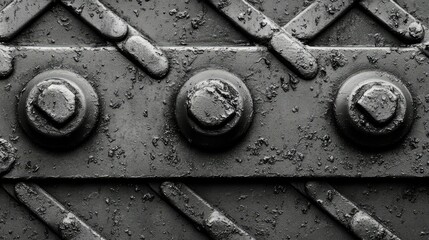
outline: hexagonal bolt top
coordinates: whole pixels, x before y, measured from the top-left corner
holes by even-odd
[[[81,76],[73,72],[65,70],[49,70],[39,74],[29,81],[20,95],[18,106],[18,117],[20,124],[29,137],[41,145],[49,148],[62,149],[70,148],[75,146],[85,139],[96,125],[99,113],[99,100],[97,94],[89,82]]]
[[[338,126],[346,136],[356,143],[360,145],[371,147],[384,147],[395,143],[402,139],[408,132],[412,125],[414,116],[413,99],[410,92],[404,84],[397,78],[389,73],[377,71],[364,71],[351,76],[343,83],[338,92],[334,105],[335,118]]]
[[[180,130],[187,140],[192,143],[207,149],[216,149],[230,146],[241,136],[246,132],[249,127],[253,117],[253,103],[250,92],[240,78],[224,70],[211,69],[197,73],[184,83],[178,94],[176,101],[176,118]]]
[[[384,124],[390,121],[395,115],[398,105],[398,96],[387,86],[379,86],[375,85],[368,89],[364,93],[356,103],[370,116],[372,120],[379,124]]]
[[[217,80],[210,80],[200,84],[197,88],[190,91],[186,102],[188,110],[188,112],[200,126],[206,128],[217,128],[223,126],[233,118],[237,111],[238,97],[229,87],[228,85],[221,81]]]
[[[45,115],[57,124],[61,125],[67,122],[75,114],[76,102],[76,96],[66,85],[62,84],[53,84],[44,89],[43,91],[38,97],[36,105]]]

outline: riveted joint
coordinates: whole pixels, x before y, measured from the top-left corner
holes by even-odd
[[[74,147],[85,139],[94,127],[98,119],[99,109],[99,103],[97,94],[90,84],[83,78],[77,74],[64,70],[50,70],[42,73],[33,78],[26,86],[21,94],[18,106],[18,118],[23,129],[31,138],[41,145],[49,148],[62,149]]]
[[[190,78],[182,87],[177,97],[176,104],[176,118],[180,129],[183,134],[190,142],[203,148],[210,149],[226,147],[230,146],[240,137],[246,132],[252,120],[253,114],[253,102],[249,91],[243,82],[236,76],[228,72],[221,70],[208,70],[199,73]]]
[[[398,108],[398,96],[395,92],[393,87],[389,86],[379,86],[375,85],[368,89],[364,93],[356,103],[369,117],[374,122],[381,125],[389,122],[395,115]]]
[[[76,112],[76,96],[66,85],[62,84],[52,84],[42,91],[38,97],[37,101],[35,104],[42,112],[56,124],[61,125],[65,123],[72,118]]]
[[[347,137],[354,141],[355,143],[369,147],[382,147],[394,144],[403,138],[409,130],[412,124],[414,114],[412,97],[406,86],[397,78],[387,73],[374,71],[369,71],[356,74],[352,76],[344,82],[338,92],[334,107],[336,120],[339,127]]]
[[[188,97],[186,103],[190,116],[193,117],[195,122],[203,127],[212,128],[217,128],[223,126],[236,115],[238,106],[237,92],[232,89],[226,84],[218,80],[211,80],[202,83],[197,89],[192,90],[188,93]]]

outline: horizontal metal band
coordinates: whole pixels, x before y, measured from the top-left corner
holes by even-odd
[[[309,81],[300,80],[264,47],[162,47],[172,64],[170,72],[164,80],[154,80],[125,58],[115,48],[45,47],[9,47],[14,58],[14,70],[10,77],[0,82],[0,89],[5,89],[0,96],[1,107],[0,124],[1,137],[10,141],[18,150],[16,164],[4,178],[13,179],[44,178],[143,178],[188,177],[427,177],[429,169],[427,162],[427,119],[426,112],[429,107],[426,97],[429,89],[425,81],[427,77],[428,59],[416,48],[366,48],[362,47],[330,48],[308,47],[309,51],[318,59],[321,70],[316,79]],[[18,122],[16,111],[17,98],[27,82],[39,73],[50,69],[66,69],[76,72],[88,80],[98,93],[100,100],[100,121],[92,135],[77,148],[62,152],[49,150],[38,146],[23,132]],[[402,80],[411,92],[415,103],[415,118],[409,134],[398,144],[386,149],[369,151],[344,138],[336,126],[332,111],[336,92],[343,81],[358,71],[375,69],[387,72]],[[208,68],[218,68],[226,70],[240,77],[249,89],[254,101],[254,119],[246,135],[229,149],[212,152],[202,151],[190,144],[181,135],[175,122],[174,107],[177,93],[182,85],[195,73]]]

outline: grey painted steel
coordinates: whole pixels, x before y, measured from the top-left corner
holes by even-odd
[[[132,60],[136,62],[154,78],[163,78],[168,73],[169,67],[169,63],[163,52],[151,42],[148,38],[144,36],[97,0],[84,1],[68,0],[62,0],[61,2],[78,16],[109,40],[115,42],[124,54]],[[36,19],[43,11],[49,7],[53,0],[46,0],[33,2],[16,0],[4,8],[0,13],[0,30],[0,40],[10,40],[32,20]],[[0,64],[0,78],[9,74],[13,68],[11,60],[3,53],[0,52],[0,57],[6,58]]]
[[[421,42],[425,35],[425,30],[423,26],[420,21],[415,18],[406,11],[395,2],[392,0],[362,0],[358,2],[362,7],[368,11],[376,18],[387,27],[400,38],[404,41],[411,43]]]
[[[78,145],[89,135],[98,122],[100,110],[99,109],[99,97],[89,82],[84,78],[74,72],[62,69],[44,71],[37,75],[23,87],[23,91],[19,95],[19,101],[17,107],[18,118],[20,125],[28,135],[29,139],[47,148],[61,150],[63,151]],[[62,93],[53,96],[51,101],[43,96],[51,86],[61,87],[69,92],[68,100],[64,102],[66,96]],[[61,123],[55,121],[52,117],[61,114],[62,111],[69,117]],[[47,111],[51,114],[46,113]]]
[[[270,46],[274,52],[302,77],[306,79],[313,79],[316,75],[318,71],[318,65],[316,60],[303,44],[293,37],[261,12],[244,0],[232,1],[212,0],[208,0],[211,4],[223,14],[231,21],[238,26],[248,34],[257,40]]]
[[[10,171],[14,164],[16,159],[16,152],[17,150],[11,143],[4,139],[0,138],[0,176],[3,175],[9,171]]]
[[[39,0],[35,1],[31,0],[13,0],[10,4],[3,8],[0,12],[0,40],[2,41],[9,40],[13,37],[26,26],[30,23],[54,2],[56,0]]]
[[[179,144],[170,141],[185,141],[178,132],[171,111],[172,96],[166,100],[161,89],[156,88],[160,98],[150,93],[151,87],[161,83],[144,75],[141,71],[135,71],[135,66],[125,61],[114,61],[119,65],[127,65],[127,70],[135,74],[116,73],[112,70],[107,72],[116,78],[106,77],[105,82],[112,81],[108,84],[99,84],[98,79],[104,78],[104,69],[113,66],[96,60],[96,56],[122,58],[115,53],[93,56],[95,64],[88,64],[89,59],[79,62],[88,55],[81,56],[81,51],[99,50],[102,48],[73,48],[75,55],[70,54],[65,55],[75,61],[75,67],[71,61],[64,65],[88,75],[102,96],[104,109],[109,109],[93,136],[76,149],[63,154],[46,151],[47,162],[41,165],[43,149],[34,148],[39,158],[35,164],[30,160],[33,153],[33,148],[21,131],[11,115],[4,111],[3,128],[8,130],[0,132],[14,144],[20,145],[17,168],[33,176],[41,169],[46,173],[46,168],[53,168],[53,173],[58,175],[49,177],[54,178],[67,172],[60,172],[74,164],[66,158],[78,152],[78,156],[72,156],[77,170],[83,170],[83,177],[99,178],[98,173],[89,172],[101,168],[104,173],[108,172],[107,167],[114,168],[112,178],[141,177],[139,169],[133,169],[136,165],[126,166],[131,160],[130,152],[143,152],[143,160],[157,163],[150,165],[151,173],[159,173],[166,169],[164,173],[148,177],[173,176],[178,172],[183,175],[183,167],[188,167],[187,175],[179,176],[192,176],[203,168],[209,171],[217,171],[218,176],[234,177],[223,173],[229,166],[227,160],[208,153],[199,153],[191,160],[180,158],[188,148],[179,148],[180,154],[176,155]],[[270,124],[271,129],[262,127],[258,129],[259,138],[253,142],[247,138],[238,143],[229,151],[238,151],[239,158],[231,159],[241,164],[242,168],[235,166],[229,174],[233,171],[248,174],[251,169],[257,171],[257,175],[244,175],[239,177],[264,176],[264,170],[269,175],[276,171],[290,173],[294,171],[299,174],[291,177],[302,176],[302,171],[312,172],[313,168],[308,166],[309,161],[314,161],[318,168],[325,168],[326,175],[319,175],[310,175],[305,176],[332,176],[338,170],[340,174],[357,171],[357,175],[375,167],[378,172],[375,177],[406,176],[425,176],[426,168],[425,163],[426,139],[424,135],[411,133],[396,146],[387,149],[371,151],[365,148],[360,148],[356,151],[351,151],[352,159],[347,156],[348,146],[353,144],[342,138],[331,137],[342,132],[329,131],[336,128],[332,122],[333,127],[311,121],[303,127],[299,124],[301,135],[289,131],[300,121],[295,120],[290,127],[282,121],[290,116],[280,114]],[[210,49],[214,63],[210,67],[221,66],[234,74],[238,73],[248,85],[250,81],[252,94],[256,92],[257,109],[258,115],[256,124],[265,125],[273,116],[273,111],[288,111],[290,101],[292,105],[291,116],[301,115],[311,104],[307,105],[289,98],[285,101],[277,102],[284,96],[280,89],[288,95],[294,92],[294,96],[305,102],[309,100],[303,96],[312,92],[306,92],[301,88],[310,88],[318,93],[313,98],[320,98],[318,104],[326,103],[326,115],[312,108],[307,110],[315,113],[316,119],[332,120],[332,105],[327,95],[323,94],[327,89],[332,100],[342,80],[332,81],[338,76],[349,76],[354,71],[350,65],[360,64],[363,57],[358,55],[361,50],[375,70],[387,58],[382,65],[393,64],[392,69],[401,65],[398,70],[392,70],[399,79],[405,76],[406,82],[412,91],[419,112],[414,117],[419,121],[412,126],[414,131],[426,131],[426,121],[424,117],[426,111],[425,78],[426,74],[415,73],[417,77],[412,74],[416,65],[422,64],[426,68],[426,59],[414,49],[404,49],[406,53],[396,54],[386,57],[376,51],[373,55],[370,49],[355,49],[353,54],[344,54],[344,49],[331,48],[329,56],[321,54],[322,63],[320,75],[312,85],[307,85],[287,70],[277,70],[283,67],[270,56],[262,55],[246,61],[240,55],[245,53],[236,53],[239,57],[234,60],[250,66],[247,70],[233,64],[233,52],[246,51],[252,56],[254,48],[229,48],[231,57],[219,52],[219,48]],[[191,185],[204,199],[218,207],[251,232],[259,239],[318,239],[349,239],[348,233],[342,233],[340,227],[327,219],[306,201],[298,197],[294,198],[294,192],[279,184],[278,178],[272,180],[277,185],[261,184],[261,180],[246,178],[240,186],[235,179],[217,188],[210,181],[190,180]],[[167,207],[151,204],[153,197],[146,194],[139,199],[139,186],[127,186],[121,181],[121,187],[116,187],[113,181],[87,182],[81,184],[69,181],[77,189],[63,188],[65,181],[46,182],[49,192],[55,192],[60,200],[86,217],[82,217],[111,239],[166,239],[206,239],[202,236],[194,237],[196,230],[179,228],[183,222],[179,214],[171,214],[165,219],[156,217],[158,212],[166,212]],[[145,35],[164,40],[162,44],[169,47],[173,44],[224,45],[237,44],[244,45],[254,43],[246,40],[214,13],[204,8],[204,3],[189,1],[117,1],[103,0],[102,2]],[[413,239],[423,239],[427,236],[425,208],[426,186],[419,181],[395,180],[404,182],[400,184],[391,179],[340,181],[334,180],[336,185],[342,185],[341,192],[357,203],[367,212],[384,220],[383,222],[401,236]],[[51,45],[58,41],[60,45],[73,45],[81,41],[99,46],[89,40],[90,32],[80,31],[79,19],[71,18],[73,28],[67,27],[67,14],[56,21],[48,21],[44,18],[15,42],[21,42],[30,39],[31,45],[41,43],[44,39]],[[49,238],[47,232],[36,237],[30,223],[23,228],[28,219],[19,218],[18,205],[0,201],[0,238],[33,239]],[[368,24],[364,31],[353,31],[348,29],[357,29],[353,24],[363,22],[354,10],[340,22],[332,25],[335,32],[328,42],[321,33],[321,40],[316,44],[349,44],[372,36],[375,25]],[[167,47],[172,64],[176,65],[172,78],[167,78],[165,87],[176,93],[182,80],[196,72],[194,60],[199,62],[202,58],[192,58],[193,54],[197,55],[209,48],[197,48],[185,54],[178,54]],[[281,3],[274,1],[247,1],[267,16],[284,24],[286,19],[293,17],[298,9],[307,5],[308,1],[287,2]],[[126,123],[128,119],[142,113],[139,107],[143,108],[149,99],[162,102],[167,107],[149,108],[142,112],[143,117],[131,122],[136,125],[144,124],[148,128],[146,133],[152,134],[152,141],[147,137],[143,136],[138,147],[138,137],[132,138],[131,147],[126,149],[122,147],[132,134],[123,131],[119,120],[114,124],[109,124],[110,119],[119,119],[117,112],[123,116],[120,120]],[[351,223],[355,232],[364,236],[367,232],[379,229],[378,222],[368,214],[357,212]],[[21,71],[20,75],[15,75],[3,85],[5,93],[22,88],[28,76]],[[425,3],[420,1],[398,2],[412,14],[418,16],[420,11],[415,5],[425,9]],[[377,46],[384,45],[384,37],[388,46],[392,38],[378,28],[374,37],[381,41]],[[145,43],[153,42],[144,36],[145,44],[133,49],[132,53],[148,53],[143,50],[154,46]],[[285,146],[280,146],[280,140],[272,141],[271,134],[275,135],[280,133],[293,134],[286,137]],[[314,148],[323,154],[316,158],[299,149]],[[57,53],[48,61],[52,66],[63,67]],[[291,161],[292,170],[276,169],[282,161]],[[419,36],[421,33],[419,25],[414,25],[409,35]],[[152,122],[157,123],[160,119],[165,128],[152,131]],[[6,64],[9,75],[12,69],[12,57],[8,54]],[[71,31],[63,35],[55,31],[57,25]],[[390,153],[403,151],[403,155],[392,158],[394,162],[389,162]],[[134,101],[143,103],[138,107],[121,108]],[[35,68],[25,70],[29,72],[40,72],[39,66],[27,64]],[[25,47],[22,52],[17,52],[18,58],[27,58]],[[67,39],[69,34],[74,43],[63,44],[63,39]],[[329,3],[326,7],[326,12],[331,13],[335,11]],[[158,108],[163,112],[156,117],[151,116]],[[47,13],[50,17],[58,12],[57,8]],[[384,54],[389,55],[399,50],[394,48]],[[397,175],[389,175],[393,165]],[[132,124],[124,124],[124,129],[131,129]],[[136,54],[133,60],[137,63],[141,58]],[[299,139],[296,144],[291,144],[291,138]],[[52,155],[64,157],[55,161]],[[106,141],[100,138],[101,133],[106,135]],[[278,82],[269,80],[282,76]],[[149,86],[149,90],[135,91],[137,87],[141,90]],[[155,218],[154,225],[146,219]],[[122,81],[123,85],[118,84],[115,88],[113,83]],[[87,71],[88,66],[99,71]],[[345,149],[333,150],[331,143],[336,147]],[[262,83],[258,85],[254,83],[258,78]],[[321,141],[321,147],[316,146],[317,141]],[[279,36],[277,43],[284,43]],[[332,155],[324,156],[331,149]],[[103,196],[100,189],[107,189]],[[201,65],[212,61],[206,59]],[[13,214],[8,214],[9,208],[13,210]],[[428,22],[424,17],[420,17],[423,22]],[[8,102],[15,103],[11,96]],[[426,47],[418,46],[425,52]],[[61,35],[60,39],[55,39],[56,35]],[[147,123],[143,118],[151,118]],[[407,175],[410,171],[416,171],[411,175]],[[143,94],[147,99],[136,95]],[[198,164],[200,157],[204,162]],[[161,136],[153,132],[162,132]],[[232,156],[230,152],[223,156]],[[232,39],[240,39],[235,41],[227,42]],[[103,50],[112,51],[111,47]],[[198,151],[190,146],[191,151]],[[398,171],[401,166],[405,171]],[[350,162],[357,164],[351,167]],[[200,7],[203,14],[198,13]],[[147,34],[146,29],[153,32]],[[64,159],[66,163],[58,163]],[[162,144],[169,147],[161,148]],[[102,151],[108,156],[103,157]],[[137,97],[139,101],[131,100]],[[360,168],[353,170],[349,167]],[[330,87],[323,87],[324,83]],[[330,134],[318,135],[326,132]],[[21,160],[24,155],[29,156]],[[259,159],[259,163],[252,166]],[[383,184],[376,183],[383,180]],[[94,188],[88,187],[91,183]],[[262,52],[267,51],[261,47]],[[336,85],[331,88],[334,81]],[[255,125],[250,130],[255,130]],[[123,175],[116,174],[120,171]],[[391,17],[397,16],[392,13]],[[251,152],[250,156],[245,155]]]
[[[213,207],[189,188],[182,183],[165,182],[160,185],[155,184],[151,184],[151,187],[157,192],[161,194],[176,208],[192,221],[207,231],[211,238],[215,240],[254,240],[256,239],[240,227],[218,210]]]
[[[8,76],[12,73],[13,69],[13,59],[10,55],[9,50],[5,47],[1,45],[0,46],[0,80],[7,77]]]
[[[169,67],[168,59],[167,59],[162,51],[135,29],[131,26],[127,24],[118,16],[97,0],[86,1],[62,0],[62,2],[96,29],[109,39],[115,42],[121,51],[135,61],[145,69],[154,77],[159,78],[163,78],[168,73]],[[93,11],[99,12],[99,16],[94,16]]]
[[[152,77],[157,78],[161,78],[165,77],[168,73],[169,69],[169,62],[166,56],[163,51],[154,45],[148,38],[144,36],[131,26],[128,26],[128,34],[127,38],[123,40],[116,43],[119,49],[127,56],[145,69]]]
[[[107,38],[113,41],[117,41],[122,39],[126,36],[128,29],[127,24],[118,16],[110,10],[97,0],[61,0],[62,3],[70,9],[77,14],[89,24]]]
[[[345,197],[326,182],[308,181],[310,182],[292,182],[292,185],[303,194],[311,199],[331,216],[347,228],[351,230],[359,239],[366,240],[378,239],[383,240],[401,240],[381,223]]]
[[[279,31],[279,26],[274,22],[263,14],[263,13],[247,2],[243,0],[232,1],[212,0],[206,1],[211,4],[223,14],[231,21],[245,31],[245,32],[258,41],[263,42],[269,42],[275,33]]]
[[[295,37],[301,40],[307,41],[311,40],[317,36],[321,32],[332,24],[336,20],[349,10],[353,5],[356,0],[342,0],[340,1],[322,0],[315,1],[303,11],[301,12],[284,26],[283,27],[286,31],[290,33]]]
[[[12,196],[23,204],[42,221],[61,237],[61,239],[70,240],[106,240],[104,238],[73,213],[67,210],[65,207],[36,184],[22,182],[11,185],[9,184],[3,185],[4,189]]]
[[[190,143],[205,149],[219,149],[233,146],[247,131],[253,119],[253,104],[252,97],[244,82],[237,76],[227,71],[216,69],[207,69],[190,77],[182,87],[177,95],[177,99],[175,105],[175,112],[177,124],[182,134]]]
[[[342,82],[353,73],[374,68],[387,72],[401,79],[416,99],[426,99],[426,84],[420,80],[425,78],[428,65],[427,58],[416,48],[393,49],[389,48],[309,48],[325,68],[314,82],[300,81],[263,47],[175,47],[163,48],[170,58],[182,59],[191,57],[195,59],[186,73],[179,64],[173,68],[165,82],[153,81],[148,77],[132,65],[113,48],[64,48],[22,47],[14,50],[16,69],[8,80],[0,82],[0,89],[10,84],[10,90],[1,95],[1,101],[7,103],[3,106],[5,114],[0,117],[1,132],[6,135],[16,136],[17,140],[14,144],[18,149],[20,165],[3,177],[8,178],[127,178],[182,177],[295,177],[311,176],[336,177],[426,177],[428,172],[424,147],[426,136],[425,127],[428,120],[425,113],[426,105],[424,101],[415,108],[415,118],[409,134],[398,144],[390,148],[371,151],[361,148],[344,138],[336,126],[333,116],[333,98]],[[101,120],[97,129],[81,146],[66,152],[53,152],[37,147],[25,136],[20,128],[11,128],[8,123],[16,121],[15,96],[22,90],[22,86],[41,70],[51,69],[54,65],[75,70],[95,85],[100,97]],[[179,89],[194,71],[205,69],[210,63],[226,69],[243,78],[254,99],[254,121],[245,137],[226,151],[206,152],[188,144],[177,129],[174,116],[174,105]],[[35,172],[28,171],[24,165],[29,161],[39,169]],[[96,159],[98,164],[88,163],[87,159]],[[72,58],[79,53],[79,64]],[[97,70],[100,66],[104,66],[103,74]],[[268,67],[262,57],[271,63]]]
[[[380,22],[398,37],[407,43],[418,43],[423,40],[428,41],[426,27],[418,20],[392,0],[382,1],[384,0],[351,0],[335,1],[317,0],[285,25],[283,28],[294,36],[299,39],[308,41],[313,39],[320,33],[328,27],[351,8],[359,5]]]
[[[381,71],[362,71],[348,77],[341,86],[337,94],[334,105],[335,118],[338,126],[349,139],[360,145],[377,150],[382,147],[390,146],[402,140],[404,136],[408,133],[413,124],[414,116],[414,108],[413,97],[407,88],[400,79],[388,73]]]

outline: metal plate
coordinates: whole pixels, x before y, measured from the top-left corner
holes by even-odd
[[[309,48],[324,68],[315,80],[301,81],[287,90],[284,83],[297,78],[263,48],[253,47],[198,48],[194,47],[163,48],[169,57],[178,63],[173,65],[167,78],[161,81],[151,80],[112,48],[31,48],[15,49],[15,71],[8,80],[1,82],[3,88],[10,86],[1,97],[2,102],[15,103],[2,106],[3,113],[1,120],[2,134],[18,139],[13,144],[20,150],[17,164],[5,178],[99,178],[208,177],[250,177],[254,176],[275,177],[341,176],[354,177],[423,177],[428,173],[426,156],[428,152],[424,150],[426,135],[425,98],[427,90],[424,81],[428,64],[427,58],[415,49],[368,48]],[[101,99],[101,123],[89,140],[74,150],[63,152],[53,152],[35,145],[18,127],[15,113],[16,99],[25,84],[37,74],[54,66],[70,69],[87,78],[96,88]],[[336,128],[332,112],[333,96],[344,79],[357,72],[372,69],[384,70],[398,76],[406,83],[418,103],[416,107],[416,118],[411,131],[406,140],[393,148],[381,151],[366,151],[344,139]],[[181,137],[174,121],[174,104],[178,89],[192,73],[211,66],[233,71],[244,79],[254,98],[255,117],[247,135],[235,146],[225,151],[211,152],[200,151]],[[333,67],[333,55],[341,57],[345,64],[340,67]],[[38,167],[36,171],[29,166]]]
[[[408,26],[416,20],[425,31],[429,22],[425,16],[429,3],[422,1],[347,0],[325,1],[210,1],[131,1],[91,0],[86,1],[44,0],[39,2],[6,0],[0,2],[0,34],[0,87],[1,93],[0,139],[0,159],[1,183],[4,190],[0,190],[0,239],[309,239],[426,239],[428,235],[427,186],[421,181],[427,178],[427,104],[428,34],[421,35],[420,25]],[[27,83],[37,75],[51,69],[70,70],[87,79],[98,94],[100,115],[97,126],[83,142],[68,150],[55,150],[41,146],[22,130],[17,113],[18,101]],[[212,151],[202,150],[183,137],[175,118],[175,106],[177,94],[186,81],[196,74],[207,69],[223,69],[242,79],[252,95],[254,111],[251,125],[242,138],[228,148]],[[334,103],[338,89],[351,75],[368,70],[387,72],[401,80],[413,95],[413,120],[410,131],[397,144],[382,148],[366,148],[352,142],[339,129],[335,120]],[[317,75],[313,78],[314,66],[311,57],[317,58]],[[168,73],[164,67],[168,59]]]

